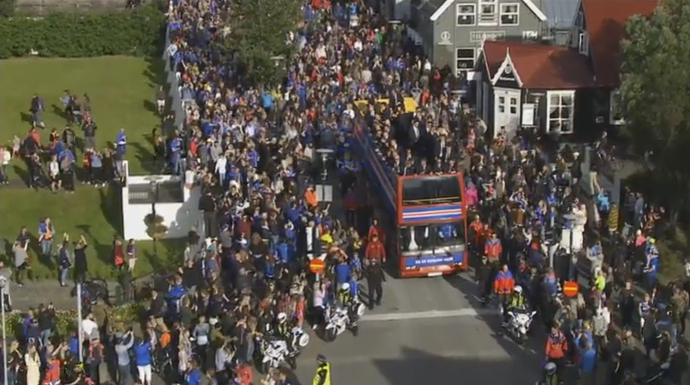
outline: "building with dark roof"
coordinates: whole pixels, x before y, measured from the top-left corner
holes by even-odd
[[[504,127],[509,134],[521,126],[533,126],[546,133],[561,134],[572,134],[583,129],[593,131],[624,123],[621,113],[620,92],[621,41],[625,38],[625,25],[630,17],[637,15],[651,15],[658,4],[658,0],[580,0],[575,10],[568,46],[560,46],[510,41],[485,41],[475,67],[477,80],[475,99],[477,115],[497,134]],[[553,23],[553,28],[560,29],[558,23]]]

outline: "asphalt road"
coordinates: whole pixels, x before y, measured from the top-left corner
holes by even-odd
[[[473,295],[475,286],[463,277],[396,280],[389,280],[384,289],[384,305],[366,313],[360,325],[360,332],[357,338],[346,332],[332,343],[326,343],[315,337],[300,358],[295,375],[301,384],[311,383],[316,365],[315,356],[319,353],[325,354],[332,366],[334,384],[386,384],[405,385],[409,384],[462,382],[471,384],[486,383],[532,384],[537,378],[540,358],[533,346],[542,346],[536,337],[522,348],[508,338],[495,333],[500,322],[496,310],[481,307]]]

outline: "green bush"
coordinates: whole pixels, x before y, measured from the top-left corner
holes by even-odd
[[[14,13],[16,5],[16,1],[14,0],[0,0],[0,18],[11,17]]]
[[[660,282],[665,285],[671,282],[682,280],[685,275],[685,267],[682,255],[667,242],[663,241],[657,241],[657,247],[659,251],[659,262],[660,270],[659,268],[658,278]]]
[[[54,14],[41,18],[33,18],[17,17],[0,19],[0,58],[22,57],[32,55],[48,57],[87,57],[117,55],[151,55],[162,49],[162,41],[165,31],[165,16],[158,4],[152,4],[129,11],[114,11],[109,13],[80,15],[74,14]]]

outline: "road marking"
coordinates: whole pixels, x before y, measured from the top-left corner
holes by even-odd
[[[456,317],[479,316],[489,316],[498,315],[501,313],[496,309],[480,309],[466,308],[464,309],[441,311],[431,310],[433,311],[410,312],[375,314],[366,314],[362,316],[361,321],[372,322],[410,320],[430,319]]]

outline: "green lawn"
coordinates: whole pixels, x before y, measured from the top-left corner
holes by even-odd
[[[9,145],[14,134],[23,137],[30,126],[29,106],[32,95],[37,94],[43,98],[46,111],[44,115],[46,130],[41,132],[41,140],[46,142],[50,128],[62,129],[66,122],[61,114],[62,106],[60,99],[65,88],[78,95],[89,93],[93,117],[98,125],[97,138],[100,148],[114,141],[119,128],[125,128],[128,140],[128,158],[132,174],[146,174],[152,158],[149,132],[161,122],[156,113],[154,97],[157,85],[162,83],[161,61],[126,57],[104,57],[86,59],[45,59],[39,58],[0,60],[0,72],[3,78],[0,84],[0,144]],[[110,255],[110,244],[113,234],[122,234],[121,199],[117,188],[98,189],[79,185],[74,195],[44,191],[35,192],[26,188],[0,188],[0,237],[13,241],[21,225],[26,225],[32,233],[36,233],[39,219],[50,216],[58,233],[68,232],[74,240],[83,233],[92,246],[89,252],[89,270],[94,275],[109,279],[115,276]],[[170,260],[181,256],[181,242],[159,242],[157,257],[153,254],[153,242],[140,242],[138,247],[139,261],[135,272],[138,276],[166,268]],[[55,261],[38,261],[34,249],[32,270],[35,278],[49,278],[57,275]],[[10,166],[10,175],[15,179],[24,174],[25,165],[16,159]],[[78,163],[81,164],[81,153],[77,153]],[[78,137],[82,131],[76,130]]]
[[[46,130],[41,131],[41,140],[46,142],[51,128],[62,129],[67,121],[62,117],[62,105],[60,100],[65,89],[80,96],[87,92],[91,99],[92,115],[98,126],[96,137],[101,148],[114,141],[121,127],[126,130],[128,141],[128,157],[131,172],[137,174],[147,173],[144,165],[152,160],[150,133],[160,123],[154,100],[157,84],[162,83],[162,61],[128,57],[103,57],[83,59],[60,59],[26,58],[0,61],[0,72],[4,76],[0,85],[0,143],[8,145],[14,134],[23,137],[31,126],[29,110],[32,95],[36,94],[43,98],[46,111],[44,115]],[[77,129],[77,136],[81,135],[81,131]]]

